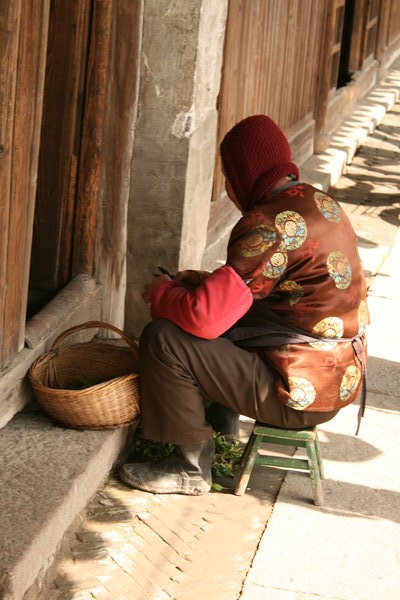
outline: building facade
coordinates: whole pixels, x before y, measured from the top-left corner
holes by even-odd
[[[4,426],[32,395],[24,376],[33,360],[49,349],[55,336],[72,325],[97,318],[123,328],[136,337],[150,315],[141,298],[141,289],[159,264],[173,271],[185,268],[212,268],[223,261],[225,237],[238,214],[225,195],[217,149],[220,139],[235,122],[251,114],[268,113],[286,132],[298,164],[328,146],[334,132],[374,85],[383,79],[400,52],[400,2],[394,0],[160,0],[6,0],[0,6],[2,70],[0,82],[0,321],[0,426]]]

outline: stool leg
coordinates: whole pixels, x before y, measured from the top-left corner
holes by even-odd
[[[251,473],[256,461],[258,450],[261,444],[261,436],[257,436],[252,433],[248,443],[245,448],[246,460],[243,464],[243,466],[235,488],[233,493],[240,496],[244,494],[246,490],[247,486]]]
[[[306,448],[308,459],[312,487],[314,503],[316,505],[323,505],[323,495],[318,462],[316,450],[314,442],[306,442]]]
[[[318,436],[318,434],[316,434],[315,443],[315,447],[317,458],[319,469],[319,471],[321,479],[325,478],[324,477],[324,473],[322,456]]]
[[[244,448],[242,456],[240,462],[240,468],[243,468],[247,461],[249,453],[251,449],[254,442],[254,436],[255,438],[253,431],[252,431]]]

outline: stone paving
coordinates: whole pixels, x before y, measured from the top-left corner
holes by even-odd
[[[56,561],[42,587],[27,595],[25,600],[105,600],[180,599],[233,600],[241,597],[243,585],[272,512],[274,502],[285,475],[281,471],[256,467],[247,492],[243,497],[235,497],[229,489],[222,493],[213,492],[200,497],[170,496],[157,496],[129,490],[113,474],[91,504],[86,520]],[[347,171],[331,191],[342,203],[358,233],[360,250],[364,263],[369,264],[370,253],[378,254],[378,265],[382,263],[392,243],[399,224],[400,141],[399,136],[400,105],[396,105],[357,153]],[[299,595],[275,596],[273,598],[309,598],[317,596],[300,593]],[[243,419],[242,441],[248,433],[250,421]],[[377,271],[373,268],[368,274],[370,283]],[[260,597],[256,588],[251,598]]]

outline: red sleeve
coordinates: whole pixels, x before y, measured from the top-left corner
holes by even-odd
[[[242,279],[231,266],[226,265],[216,270],[194,291],[188,291],[178,282],[171,281],[159,286],[154,292],[151,299],[151,314],[153,319],[165,318],[171,321],[192,335],[207,339],[214,339],[222,334],[247,312],[253,302],[253,295]]]

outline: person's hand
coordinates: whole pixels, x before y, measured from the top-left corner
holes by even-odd
[[[174,280],[179,282],[185,287],[190,290],[192,289],[196,289],[211,273],[207,271],[188,270],[184,270],[177,273],[175,276]]]
[[[152,295],[155,290],[166,281],[171,281],[171,278],[166,275],[160,275],[154,277],[150,283],[145,285],[142,292],[142,297],[146,304],[150,304]]]

